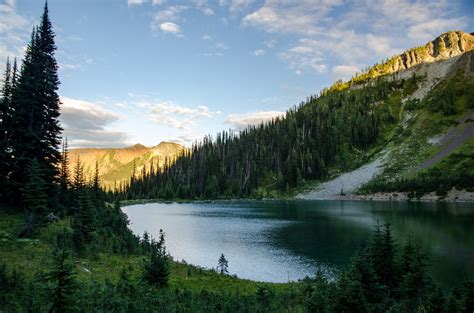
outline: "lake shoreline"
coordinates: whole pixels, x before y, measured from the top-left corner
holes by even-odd
[[[153,203],[202,203],[223,202],[246,201],[325,201],[329,200],[336,201],[366,201],[389,202],[434,202],[457,203],[474,203],[474,192],[470,192],[465,190],[450,190],[446,196],[439,196],[434,192],[428,193],[418,198],[410,197],[407,192],[381,192],[361,195],[355,194],[338,195],[322,198],[301,198],[294,197],[272,198],[252,198],[210,199],[171,199],[167,200],[163,199],[141,199],[120,201],[120,206],[126,206]]]
[[[465,190],[456,190],[454,189],[449,191],[445,196],[438,195],[434,192],[427,193],[422,196],[417,198],[410,196],[408,192],[380,192],[374,193],[357,195],[359,194],[336,195],[319,199],[301,198],[297,198],[303,200],[323,200],[346,201],[369,201],[392,202],[423,202],[468,203],[474,203],[474,192],[470,192]]]

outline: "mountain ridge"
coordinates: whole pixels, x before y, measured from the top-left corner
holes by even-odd
[[[188,149],[183,146],[173,142],[162,141],[156,146],[148,147],[139,143],[128,147],[118,148],[75,148],[69,150],[69,173],[72,174],[77,163],[78,158],[83,166],[85,175],[87,179],[91,179],[95,172],[95,165],[97,161],[99,169],[99,176],[102,186],[108,189],[117,187],[129,181],[134,171],[138,175],[142,175],[144,170],[148,173],[152,170],[163,167],[166,162],[173,162],[176,158]]]
[[[450,59],[460,56],[467,52],[474,50],[474,33],[470,33],[458,30],[454,31],[449,31],[442,34],[424,45],[408,49],[401,53],[391,57],[381,63],[377,63],[364,70],[360,73],[356,73],[351,79],[345,82],[341,80],[335,82],[329,87],[322,91],[324,92],[357,87],[374,79],[384,76],[395,75],[400,74],[419,65],[433,63]]]

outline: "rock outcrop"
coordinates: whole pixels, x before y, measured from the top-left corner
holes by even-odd
[[[387,61],[381,64],[378,64],[369,69],[367,73],[362,73],[359,77],[363,79],[368,78],[373,78],[398,72],[408,69],[420,64],[440,61],[455,57],[469,51],[474,50],[474,34],[461,31],[451,31],[441,35],[432,41],[423,46],[413,48],[391,58]],[[357,77],[353,81],[358,82]]]

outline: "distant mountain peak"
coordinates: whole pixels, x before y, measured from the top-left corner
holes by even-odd
[[[98,161],[101,184],[105,187],[112,188],[120,183],[128,182],[135,168],[137,173],[142,173],[143,169],[150,172],[152,165],[156,171],[157,166],[162,167],[167,159],[172,162],[187,149],[178,143],[168,142],[160,142],[157,146],[151,147],[147,147],[139,143],[125,148],[104,148],[70,149],[70,160],[77,160],[78,155],[84,167],[85,174],[87,178],[93,177],[95,170],[95,165]],[[70,174],[74,171],[75,162],[70,162],[69,167]]]
[[[136,144],[130,147],[127,148],[130,149],[136,149],[134,150],[141,149],[147,149],[147,147],[139,143],[136,143]]]

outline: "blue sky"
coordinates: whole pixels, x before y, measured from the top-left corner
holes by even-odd
[[[474,5],[472,1],[346,0],[194,0],[182,1],[160,0],[48,0],[50,13],[55,31],[61,84],[59,92],[63,102],[61,122],[73,147],[121,147],[139,142],[151,146],[165,140],[174,141],[187,145],[207,134],[214,135],[222,129],[236,129],[283,114],[285,110],[340,78],[347,79],[356,71],[380,61],[407,48],[424,44],[446,30],[459,29],[469,32],[473,31]],[[43,7],[43,0],[0,0],[0,70],[4,70],[6,56],[21,58],[32,28],[39,20]]]

